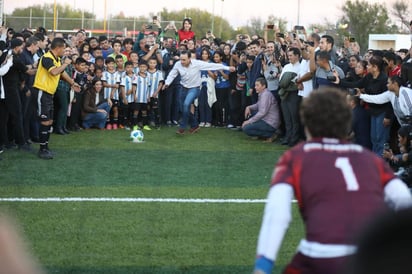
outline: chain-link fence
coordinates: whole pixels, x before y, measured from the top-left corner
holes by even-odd
[[[104,34],[110,37],[114,35],[119,34],[129,37],[135,36],[140,30],[143,24],[147,24],[150,22],[135,20],[137,19],[125,19],[109,18],[106,20],[99,20],[88,18],[58,18],[56,21],[56,26],[55,30],[75,31],[79,29],[84,29],[94,35]],[[34,29],[41,26],[48,30],[54,30],[54,18],[45,16],[43,17],[24,17],[4,16],[4,19],[7,26],[19,31],[25,28]],[[167,25],[167,21],[161,23],[162,26]]]

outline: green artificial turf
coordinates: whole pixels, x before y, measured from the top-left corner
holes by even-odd
[[[0,198],[11,197],[76,197],[161,198],[265,199],[274,165],[283,151],[283,147],[251,139],[240,132],[223,129],[201,129],[198,134],[177,136],[174,132],[177,128],[163,128],[159,130],[145,131],[145,142],[139,144],[128,141],[129,132],[124,130],[110,131],[89,130],[64,136],[51,135],[50,146],[56,154],[55,159],[46,161],[37,158],[36,153],[9,150],[2,154],[0,164]],[[0,202],[0,208],[16,218],[30,244],[32,252],[49,273],[251,273],[264,204],[159,203],[89,202]],[[275,273],[279,273],[293,254],[303,230],[294,205],[294,218],[279,256]]]

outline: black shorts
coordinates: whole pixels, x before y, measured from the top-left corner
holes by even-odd
[[[53,102],[53,95],[41,90],[39,90],[38,95],[37,104],[38,102],[38,115],[41,121],[46,121],[53,120],[54,109]]]
[[[159,99],[157,98],[151,97],[150,100],[150,104],[151,108],[158,108],[159,106]]]
[[[118,107],[119,105],[119,100],[113,99],[111,99],[112,103],[112,107]]]
[[[134,110],[137,111],[146,111],[147,109],[147,103],[135,103],[135,107]]]

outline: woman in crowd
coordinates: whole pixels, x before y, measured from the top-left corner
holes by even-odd
[[[382,57],[374,55],[368,60],[368,74],[363,78],[355,82],[351,82],[344,79],[341,80],[335,71],[336,80],[335,84],[340,84],[341,87],[350,88],[355,88],[364,89],[365,93],[373,95],[380,94],[387,90],[387,75],[383,71],[383,62]],[[393,115],[393,110],[390,103],[376,104],[370,103],[368,109],[371,116],[371,133],[372,151],[378,155],[382,155],[384,143],[388,142],[391,122]]]
[[[200,120],[199,127],[210,127],[212,120],[212,113],[211,106],[216,100],[215,90],[213,77],[213,73],[210,71],[201,71],[201,77],[202,81],[200,93],[198,102],[199,102],[198,106],[199,112],[199,122]],[[201,52],[201,60],[206,62],[210,62],[211,55],[208,48],[203,48]],[[209,92],[212,96],[209,96]],[[211,103],[210,105],[209,100]]]
[[[92,127],[96,127],[100,129],[104,129],[107,117],[110,112],[110,107],[107,101],[103,97],[103,82],[99,79],[95,79],[92,83],[92,87],[87,90],[84,96],[83,106],[82,111],[82,116],[83,122],[82,124],[84,129],[88,129]]]
[[[191,40],[196,41],[195,38],[195,33],[191,30],[192,26],[192,20],[189,18],[185,18],[182,23],[182,28],[178,30],[178,38],[179,42],[181,42]]]

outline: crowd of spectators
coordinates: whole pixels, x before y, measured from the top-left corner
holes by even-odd
[[[241,130],[244,122],[255,114],[249,106],[257,104],[262,93],[256,90],[256,82],[261,77],[267,82],[260,82],[274,97],[267,106],[280,122],[270,124],[272,135],[255,136],[266,141],[280,140],[283,145],[292,146],[306,138],[299,116],[301,100],[309,95],[312,90],[328,86],[340,87],[348,93],[348,103],[352,105],[354,115],[352,132],[348,133],[352,140],[369,148],[379,155],[383,155],[385,143],[389,143],[394,153],[399,152],[396,139],[399,126],[408,123],[411,110],[412,57],[410,49],[388,50],[369,50],[361,56],[359,44],[349,37],[345,38],[342,47],[338,48],[332,36],[306,32],[304,28],[297,26],[291,32],[281,33],[276,25],[266,26],[263,37],[256,35],[237,35],[233,41],[225,42],[208,32],[203,35],[195,34],[192,30],[192,20],[185,17],[179,30],[172,21],[165,27],[154,16],[152,24],[144,24],[136,39],[119,35],[110,38],[104,35],[88,37],[83,29],[70,36],[57,32],[47,32],[43,27],[33,31],[25,29],[20,32],[3,27],[0,45],[2,49],[0,74],[2,78],[0,104],[0,151],[18,146],[22,150],[30,150],[30,144],[39,140],[39,128],[37,116],[37,96],[33,83],[39,59],[48,51],[51,41],[58,36],[65,39],[67,45],[61,60],[68,58],[73,61],[64,69],[81,88],[80,92],[74,92],[68,83],[61,79],[54,97],[54,117],[53,132],[62,135],[92,128],[111,130],[140,128],[146,130],[159,129],[163,126],[177,126],[181,120],[183,107],[181,73],[167,87],[163,87],[167,77],[180,57],[180,52],[190,52],[190,58],[235,67],[237,71],[221,70],[200,71],[201,83],[198,97],[190,107],[190,111],[197,120],[199,127],[217,127]]]

